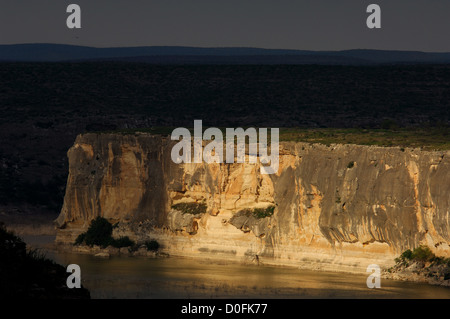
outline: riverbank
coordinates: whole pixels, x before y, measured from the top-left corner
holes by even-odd
[[[97,245],[92,246],[84,245],[61,244],[55,243],[56,231],[48,217],[40,216],[37,224],[35,219],[22,220],[18,218],[8,219],[16,222],[7,226],[7,230],[12,230],[24,240],[30,248],[39,250],[51,254],[73,254],[93,256],[99,259],[107,259],[121,257],[138,257],[146,259],[152,259],[173,257],[206,262],[238,265],[275,267],[281,269],[298,269],[320,273],[350,274],[364,276],[363,271],[353,271],[348,268],[330,267],[326,268],[318,264],[313,264],[306,261],[296,264],[292,262],[288,265],[278,265],[263,257],[257,259],[253,256],[238,260],[217,252],[205,251],[196,255],[184,254],[179,250],[172,253],[163,248],[155,251],[149,250],[143,245],[132,247],[126,247],[118,248],[110,246],[103,248]],[[412,254],[404,253],[387,266],[380,265],[382,269],[382,279],[416,283],[446,287],[450,287],[450,276],[448,260],[437,257],[432,253],[425,250],[421,257],[425,260],[413,260]]]
[[[382,289],[368,289],[366,283],[368,274],[355,274],[312,270],[268,265],[261,262],[259,266],[255,263],[241,263],[230,260],[218,259],[189,258],[172,255],[168,258],[151,258],[126,255],[112,255],[108,258],[100,258],[92,254],[59,250],[47,251],[48,257],[62,264],[79,264],[82,271],[82,283],[90,290],[92,299],[127,298],[190,298],[238,298],[291,299],[314,298],[324,299],[335,298],[365,299],[430,298],[435,299],[439,298],[450,299],[450,289],[426,284],[387,279],[382,278]]]
[[[210,254],[198,254],[194,255],[180,253],[180,250],[170,254],[166,252],[158,251],[148,251],[143,245],[137,249],[130,247],[115,248],[110,246],[105,248],[98,246],[55,244],[54,247],[58,252],[81,254],[104,258],[117,257],[131,257],[164,258],[171,257],[192,260],[201,260],[204,262],[233,264],[236,265],[242,265],[274,267],[281,269],[294,269],[324,273],[331,273],[364,276],[365,273],[356,268],[352,269],[347,267],[335,267],[331,265],[327,267],[318,263],[312,263],[307,261],[287,264],[279,264],[265,258],[255,258],[255,256],[247,256],[246,258],[238,259],[222,254],[214,252]],[[380,265],[382,270],[381,277],[383,279],[424,284],[436,286],[450,287],[450,268],[447,259],[438,257],[431,253],[426,261],[414,260],[407,262],[400,256],[387,266]],[[394,263],[394,266],[388,266]]]
[[[92,255],[96,257],[108,258],[112,256],[136,257],[159,258],[165,258],[169,257],[169,254],[155,250],[149,250],[143,245],[136,247],[123,247],[119,248],[111,246],[106,247],[102,247],[97,245],[92,246],[84,245],[64,245],[66,244],[59,245],[55,244],[55,249],[61,252],[68,252],[75,253]]]
[[[426,283],[432,285],[450,287],[450,258],[439,257],[432,253],[428,247],[424,246],[420,246],[413,250],[407,250],[395,259],[396,264],[392,267],[388,268],[383,271],[383,278],[396,280],[409,281],[421,283]]]
[[[0,206],[0,222],[3,222],[7,230],[14,232],[15,235],[20,236],[56,236],[56,229],[53,221],[57,218],[58,214],[44,209],[38,209],[34,207],[28,207]]]
[[[424,151],[406,148],[332,144],[328,145],[297,142],[280,142],[278,172],[270,175],[260,174],[263,163],[247,161],[241,164],[173,163],[171,154],[176,142],[162,136],[143,133],[131,134],[101,134],[87,133],[78,136],[68,153],[69,173],[63,207],[56,221],[58,228],[57,242],[73,244],[79,235],[87,231],[90,222],[100,216],[115,225],[113,237],[118,240],[123,237],[139,243],[154,239],[161,243],[163,251],[173,255],[206,258],[211,256],[240,261],[257,257],[266,264],[306,267],[316,270],[357,272],[365,275],[367,267],[374,263],[385,269],[393,266],[395,257],[407,248],[427,244],[436,254],[450,257],[447,216],[448,206],[449,151]]]

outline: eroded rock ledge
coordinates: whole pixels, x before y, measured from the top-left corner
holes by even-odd
[[[424,244],[432,248],[436,255],[450,257],[450,152],[427,152],[414,149],[387,148],[351,145],[325,145],[301,143],[280,143],[280,165],[278,173],[273,175],[260,175],[259,164],[174,164],[169,155],[174,142],[164,137],[139,133],[131,135],[111,134],[86,134],[78,136],[69,153],[69,174],[63,208],[56,222],[59,227],[57,241],[61,243],[72,243],[78,234],[85,231],[92,219],[101,216],[123,225],[121,233],[137,241],[150,237],[159,240],[163,250],[171,255],[196,256],[244,260],[258,255],[265,264],[290,265],[307,268],[359,272],[365,272],[367,265],[377,263],[383,268],[392,267],[394,258],[404,250]],[[205,212],[201,214],[187,214],[172,207],[180,203],[205,204]],[[274,205],[273,214],[259,219],[245,213],[254,209],[264,209]],[[139,224],[147,225],[144,230]]]

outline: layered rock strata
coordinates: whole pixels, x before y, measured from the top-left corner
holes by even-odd
[[[279,171],[272,175],[261,175],[260,163],[228,164],[175,164],[171,158],[172,141],[166,137],[138,133],[129,135],[115,134],[80,134],[68,152],[69,162],[69,174],[63,208],[56,222],[58,229],[57,243],[72,243],[78,234],[86,230],[92,219],[102,216],[119,225],[114,232],[115,236],[127,236],[139,242],[156,238],[164,251],[172,255],[208,257],[251,261],[257,259],[264,263],[317,269],[365,272],[367,265],[375,263],[383,267],[392,267],[394,257],[409,248],[414,248],[422,244],[430,247],[437,255],[450,256],[450,151],[427,152],[416,149],[406,149],[351,145],[331,145],[285,142],[280,143]],[[194,215],[172,207],[180,203],[204,205],[205,211]],[[272,215],[260,216],[250,213],[256,209],[263,209],[274,206]]]

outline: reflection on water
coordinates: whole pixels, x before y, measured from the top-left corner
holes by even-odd
[[[92,298],[441,298],[450,299],[450,289],[441,287],[382,279],[380,289],[369,289],[366,285],[367,276],[359,275],[301,270],[292,268],[261,266],[222,262],[203,261],[198,259],[179,258],[175,257],[155,259],[132,257],[114,257],[103,259],[88,255],[48,251],[46,256],[63,265],[78,264],[81,268],[82,284],[91,291]]]

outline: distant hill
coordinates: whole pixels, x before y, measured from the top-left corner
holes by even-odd
[[[412,64],[421,63],[444,64],[450,63],[450,53],[433,53],[413,51],[360,50],[328,51],[317,51],[270,49],[236,47],[218,48],[210,48],[166,46],[132,47],[100,48],[57,44],[18,44],[16,45],[0,45],[0,61],[33,62],[90,61],[116,61],[139,62],[158,64],[301,64],[346,65],[389,64]]]

